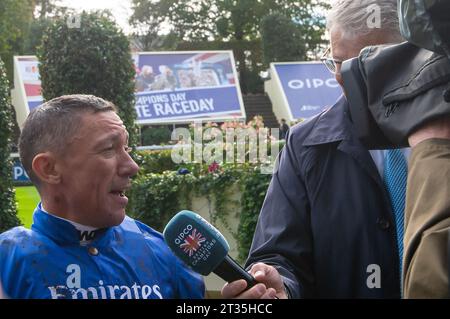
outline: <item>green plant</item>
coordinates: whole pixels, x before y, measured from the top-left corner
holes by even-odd
[[[261,22],[261,28],[262,48],[264,57],[264,61],[266,65],[272,62],[277,62],[300,61],[306,60],[307,56],[306,42],[302,37],[300,30],[294,22],[288,17],[279,13],[273,13],[264,17]]]
[[[189,209],[193,203],[194,196],[205,198],[207,202],[210,222],[225,227],[237,242],[240,262],[244,261],[248,253],[257,221],[271,177],[267,172],[262,173],[262,166],[266,163],[252,163],[248,161],[250,152],[248,142],[244,144],[245,157],[245,163],[229,162],[207,162],[203,159],[201,163],[190,162],[177,164],[173,163],[171,156],[172,150],[144,152],[137,152],[137,161],[141,169],[129,193],[130,203],[128,211],[133,216],[145,222],[160,231],[172,216],[177,212],[183,209]],[[195,134],[204,136],[208,131],[213,135],[225,137],[227,130],[249,129],[258,132],[265,126],[262,117],[256,116],[246,124],[238,121],[229,121],[219,125],[215,123],[207,123],[203,126],[190,126],[190,138],[194,139]],[[227,159],[225,153],[232,149],[236,155],[241,142],[237,137],[235,141],[224,141],[223,160]],[[271,145],[278,144],[280,150],[284,143],[268,137],[267,142],[268,155],[272,152]],[[229,225],[229,217],[239,219],[237,230]],[[214,138],[207,137],[202,151],[214,142]],[[235,213],[235,216],[230,216],[230,212]],[[195,153],[192,146],[191,155]],[[240,196],[236,199],[236,191]]]
[[[256,225],[270,181],[271,175],[261,173],[257,167],[252,171],[247,172],[242,179],[241,188],[242,193],[241,204],[240,222],[238,228],[238,237],[237,239],[239,244],[238,249],[239,254],[238,258],[241,262],[246,259],[251,245]]]
[[[152,127],[146,127],[141,130],[141,135],[142,145],[156,145],[167,144],[171,139],[171,133],[170,129],[166,126],[154,126]]]
[[[193,197],[198,196],[206,198],[209,206],[209,220],[213,224],[221,223],[232,235],[238,244],[239,258],[241,262],[246,258],[252,240],[255,227],[271,175],[261,174],[259,167],[251,164],[228,164],[220,165],[214,163],[210,165],[202,164],[193,164],[188,173],[183,175],[175,171],[166,171],[158,174],[148,173],[143,169],[134,181],[131,189],[128,194],[130,201],[127,209],[130,215],[146,223],[160,232],[174,214],[183,209],[191,209]],[[228,217],[239,218],[239,225],[237,231],[228,224]],[[241,193],[237,200],[231,197],[237,191]],[[230,212],[235,212],[237,216],[230,216]],[[142,167],[146,167],[146,163],[142,163]],[[141,161],[145,161],[145,157],[142,157]]]
[[[301,40],[309,53],[313,53],[322,42],[325,29],[323,13],[328,6],[327,1],[319,0],[270,0],[252,1],[196,0],[194,5],[189,1],[145,0],[133,0],[133,13],[129,21],[138,29],[151,34],[151,39],[169,26],[172,37],[179,39],[177,50],[206,50],[205,45],[214,50],[233,50],[239,74],[239,81],[243,94],[264,92],[263,81],[259,78],[258,73],[267,67],[262,60],[260,27],[262,18],[269,13],[278,12],[290,20],[296,22],[295,27],[302,36]],[[291,38],[287,40],[292,43],[298,39]],[[255,47],[253,43],[259,43]]]
[[[142,151],[136,152],[135,161],[140,166],[140,175],[151,173],[162,173],[165,171],[170,171],[177,170],[178,166],[172,161],[171,154],[171,150],[159,150],[157,151]]]
[[[173,215],[175,215],[179,210],[189,208],[190,189],[195,180],[192,175],[179,175],[175,172],[167,171],[161,174],[150,174],[138,176],[132,183],[132,188],[129,193],[130,198],[128,212],[134,217],[149,225],[158,231],[162,231],[164,227]],[[184,197],[179,195],[184,193]]]
[[[135,123],[136,113],[134,107],[134,81],[135,71],[129,51],[130,44],[128,39],[112,20],[104,12],[88,13],[84,12],[76,17],[80,25],[68,23],[69,17],[56,18],[54,23],[47,29],[37,55],[40,62],[39,66],[42,85],[42,91],[45,101],[66,94],[92,94],[113,102],[119,109],[119,115],[127,128],[130,135],[130,145],[135,147],[137,140],[137,135]]]
[[[14,226],[21,225],[17,215],[14,192],[12,185],[12,162],[10,158],[11,146],[10,138],[12,133],[13,119],[9,95],[9,85],[2,60],[0,58],[0,233]]]
[[[236,170],[229,166],[221,168],[218,164],[214,163],[207,167],[208,173],[200,173],[196,178],[196,180],[194,192],[198,195],[206,197],[210,206],[214,205],[214,209],[210,209],[209,221],[214,225],[220,220],[223,226],[236,238],[237,235],[230,226],[227,220],[229,213],[229,209],[231,205],[238,205],[235,201],[230,200],[232,186],[237,182],[239,178]]]
[[[33,17],[33,6],[31,1],[27,0],[0,0],[0,57],[4,62],[4,67],[9,79],[10,83],[12,83],[14,70],[13,63],[13,56],[23,54],[23,50],[24,44],[27,40],[28,36],[28,29]]]

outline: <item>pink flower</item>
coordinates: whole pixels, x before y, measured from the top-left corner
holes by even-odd
[[[214,161],[213,163],[209,165],[208,170],[209,173],[213,173],[217,171],[220,167],[219,164],[218,164]]]

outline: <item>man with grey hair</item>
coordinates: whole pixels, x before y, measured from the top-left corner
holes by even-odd
[[[9,298],[68,299],[151,299],[176,298],[202,298],[204,294],[203,280],[184,265],[173,255],[165,244],[162,235],[146,225],[126,216],[125,209],[128,202],[125,192],[130,187],[131,179],[138,171],[138,166],[129,155],[128,134],[112,103],[91,95],[67,95],[50,100],[31,112],[22,129],[19,146],[21,160],[30,178],[37,187],[41,200],[33,214],[33,224],[30,230],[23,227],[16,227],[0,235],[0,279],[5,293]]]
[[[246,265],[250,272],[260,283],[247,290],[245,281],[241,280],[226,284],[222,290],[222,295],[227,298],[395,298],[401,297],[400,263],[401,248],[394,213],[395,208],[390,196],[391,189],[385,185],[385,151],[370,151],[365,148],[355,135],[346,97],[342,96],[335,105],[305,123],[291,127],[286,144],[279,156],[279,165],[274,173],[259,217],[250,253]],[[403,41],[399,32],[396,0],[342,0],[334,1],[328,16],[328,28],[331,40],[330,55],[322,59],[341,85],[340,67],[343,61],[357,56],[363,47]],[[398,151],[402,157],[409,151]]]

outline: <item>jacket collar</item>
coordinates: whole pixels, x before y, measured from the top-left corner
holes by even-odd
[[[107,237],[111,236],[111,228],[100,229],[89,232],[79,231],[74,225],[67,221],[45,212],[42,209],[42,205],[40,202],[34,211],[33,218],[32,230],[42,234],[47,237],[51,238],[52,240],[60,245],[81,245],[83,241],[89,240],[91,244],[94,242],[98,243],[107,241]]]
[[[310,146],[331,143],[350,139],[351,137],[352,126],[350,121],[349,114],[348,103],[344,95],[341,96],[334,105],[317,116],[318,118],[310,132],[304,141],[303,146]]]
[[[341,95],[336,104],[320,114],[313,127],[304,141],[303,146],[315,146],[338,142],[337,149],[353,157],[359,164],[374,180],[380,188],[384,188],[383,183],[375,164],[368,150],[362,144],[356,136],[355,129],[351,121],[348,102],[344,95]]]

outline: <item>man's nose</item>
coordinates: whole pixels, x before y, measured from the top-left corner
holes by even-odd
[[[131,177],[137,174],[139,167],[136,162],[132,159],[129,153],[126,153],[125,158],[120,164],[119,170],[119,174],[120,176],[124,176]]]

